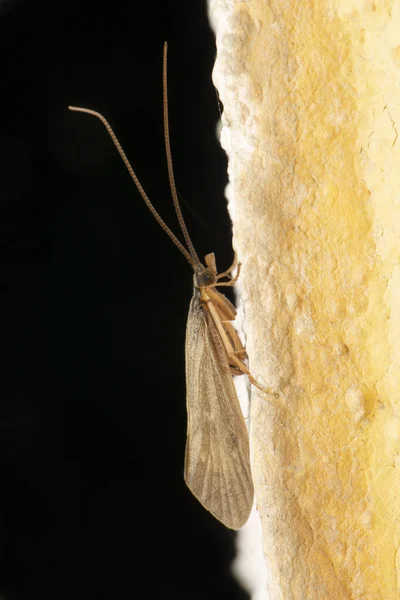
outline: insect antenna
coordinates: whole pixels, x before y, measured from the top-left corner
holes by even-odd
[[[122,159],[135,185],[148,208],[160,226],[165,232],[191,265],[193,269],[197,268],[199,261],[195,253],[196,258],[189,253],[160,216],[148,197],[130,163],[119,141],[107,120],[105,118],[101,113],[90,109],[73,106],[68,106],[69,110],[88,114],[96,117],[103,123]]]
[[[190,237],[182,214],[175,183],[171,150],[170,143],[169,129],[168,106],[167,75],[167,42],[164,42],[163,59],[163,100],[164,134],[166,155],[167,159],[168,173],[171,193],[178,221],[190,254],[197,266],[201,264]]]

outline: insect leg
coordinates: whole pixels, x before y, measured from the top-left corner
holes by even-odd
[[[240,273],[241,264],[239,263],[237,267],[237,272],[234,278],[227,282],[220,282],[216,281],[216,282],[208,286],[209,287],[229,286],[231,286],[235,284],[239,277]],[[221,274],[222,277],[226,274]],[[218,280],[219,276],[217,276]]]
[[[247,375],[251,383],[261,391],[268,394],[272,395],[278,399],[279,394],[271,388],[264,388],[258,384],[247,367],[242,360],[236,356],[236,352],[229,337],[229,335],[219,315],[217,310],[212,301],[203,302],[205,310],[208,310],[215,324],[222,340],[230,365]]]
[[[278,399],[279,395],[276,391],[271,388],[267,387],[263,387],[256,381],[247,367],[236,355],[235,351],[230,351],[232,352],[228,352],[228,358],[230,365],[233,364],[233,369],[237,368],[239,370],[244,374],[246,374],[250,382],[257,388],[261,391],[268,394],[272,395]]]
[[[230,321],[226,320],[222,320],[223,325],[231,340],[233,345],[235,354],[239,359],[243,360],[247,358],[247,354],[235,329]]]
[[[218,280],[226,276],[230,276],[230,274],[232,271],[237,265],[237,256],[235,252],[234,260],[231,266],[225,271],[217,275],[216,279]]]

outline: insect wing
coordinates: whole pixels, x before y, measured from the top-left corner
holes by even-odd
[[[206,306],[203,308],[196,288],[189,309],[186,334],[186,360],[187,416],[188,420],[185,465],[185,480],[190,490],[206,509],[229,528],[238,529],[247,521],[252,507],[254,493],[250,467],[248,434],[232,378],[227,355],[218,331]]]

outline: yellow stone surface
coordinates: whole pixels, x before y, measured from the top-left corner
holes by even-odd
[[[234,243],[242,263],[241,287],[245,316],[245,330],[251,370],[265,384],[279,389],[286,399],[281,407],[273,406],[264,395],[252,390],[252,467],[263,530],[266,559],[273,575],[268,588],[271,600],[398,600],[400,596],[400,139],[400,0],[270,1],[211,0],[210,12],[217,37],[218,52],[214,78],[224,105],[222,141],[228,153],[234,203]]]

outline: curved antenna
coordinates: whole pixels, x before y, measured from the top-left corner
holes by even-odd
[[[100,113],[90,109],[72,106],[68,106],[69,110],[84,113],[95,116],[103,123],[122,159],[134,183],[146,205],[160,226],[165,232],[191,265],[193,269],[197,268],[199,261],[193,258],[173,233],[158,213],[151,202],[143,188],[130,163],[119,141],[105,117]]]
[[[164,42],[163,61],[163,105],[164,127],[164,133],[168,172],[171,194],[173,198],[174,205],[179,224],[191,256],[197,265],[201,264],[193,245],[188,232],[181,210],[177,193],[174,176],[172,157],[170,145],[169,129],[168,108],[167,75],[167,42]]]

